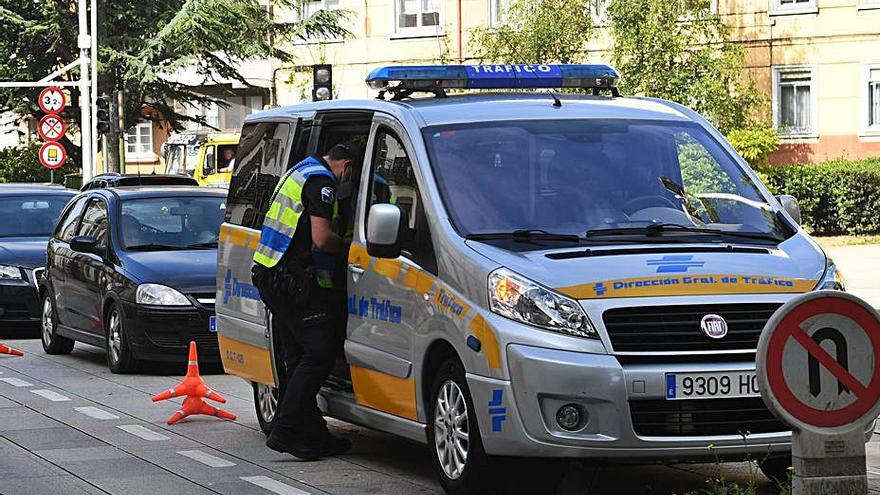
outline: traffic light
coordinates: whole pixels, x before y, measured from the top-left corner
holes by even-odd
[[[95,102],[96,108],[97,106],[95,129],[101,134],[106,134],[111,130],[110,113],[109,109],[110,105],[110,98],[106,95],[102,95],[96,98]]]
[[[312,66],[313,70],[313,84],[312,97],[313,101],[322,101],[332,99],[332,65],[328,64],[317,64]]]

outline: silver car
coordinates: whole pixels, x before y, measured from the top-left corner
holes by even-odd
[[[274,326],[250,280],[251,261],[269,199],[280,174],[301,159],[345,140],[364,143],[366,153],[351,194],[340,194],[340,231],[351,231],[352,243],[348,259],[348,321],[344,355],[321,393],[326,415],[427,443],[443,487],[451,494],[479,493],[499,479],[487,474],[506,457],[581,458],[637,462],[713,461],[723,459],[757,458],[767,475],[783,479],[790,462],[790,432],[764,407],[755,378],[755,348],[763,326],[778,307],[795,295],[821,288],[844,289],[840,275],[821,249],[799,226],[800,216],[795,198],[774,197],[718,131],[693,111],[669,101],[618,96],[614,70],[601,66],[507,66],[380,68],[367,81],[392,99],[330,101],[281,108],[250,115],[244,125],[219,246],[217,285],[217,327],[225,371],[253,382],[258,417],[265,431],[270,431],[283,373]],[[447,89],[518,88],[519,92],[445,95]],[[533,91],[544,86],[584,88],[594,95]],[[434,93],[434,97],[411,97],[417,91]]]

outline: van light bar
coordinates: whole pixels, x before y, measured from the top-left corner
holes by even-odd
[[[516,64],[491,65],[398,66],[381,67],[372,71],[365,80],[371,89],[404,89],[415,90],[438,89],[511,89],[534,88],[615,88],[620,75],[608,65],[580,65],[568,64],[558,65]]]

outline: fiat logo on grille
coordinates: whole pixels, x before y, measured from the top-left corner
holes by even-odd
[[[707,336],[714,339],[719,339],[723,338],[727,335],[728,331],[727,323],[721,316],[713,314],[708,314],[703,317],[700,324],[703,333]]]

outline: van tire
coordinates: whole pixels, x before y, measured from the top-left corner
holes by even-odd
[[[475,410],[465,377],[464,369],[458,360],[453,358],[440,365],[434,378],[427,406],[427,438],[433,466],[446,493],[453,495],[484,495],[492,493],[498,488],[497,479],[492,475],[493,461],[484,451]],[[466,455],[464,459],[464,466],[456,471],[456,461],[460,461],[462,457],[453,450],[456,441],[466,443]],[[446,413],[437,414],[441,395],[446,406]],[[460,416],[462,411],[466,413],[462,421],[456,423],[450,418]],[[467,432],[467,441],[455,435]],[[463,404],[458,400],[458,393],[463,400]],[[454,460],[451,456],[458,456]]]
[[[280,400],[278,388],[255,382],[253,385],[255,411],[261,431],[267,436],[271,435],[277,413],[278,404]]]

